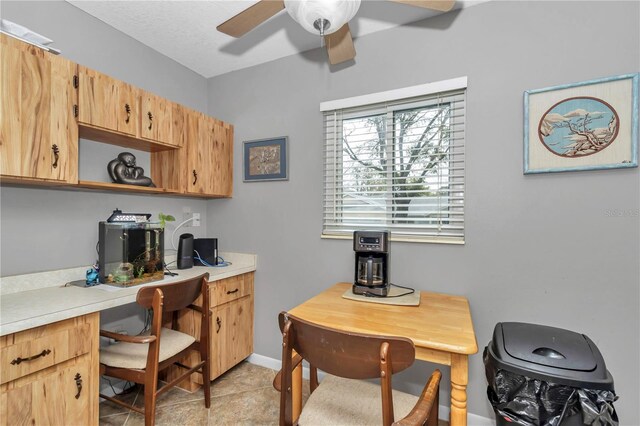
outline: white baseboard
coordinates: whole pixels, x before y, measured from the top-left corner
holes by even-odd
[[[281,367],[281,361],[273,358],[253,353],[247,358],[247,362],[260,366],[272,369],[278,371]],[[469,426],[491,426],[495,425],[495,420],[477,415],[469,413],[467,415],[467,422]],[[439,418],[448,421],[450,412],[450,406],[440,405],[439,408]],[[309,379],[309,369],[307,366],[303,366],[303,378]],[[320,381],[322,378],[324,373],[320,372],[318,374]]]

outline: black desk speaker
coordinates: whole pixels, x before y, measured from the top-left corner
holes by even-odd
[[[177,254],[177,265],[178,269],[188,269],[193,267],[193,262],[194,238],[192,234],[185,233],[181,235],[179,239],[179,244]]]

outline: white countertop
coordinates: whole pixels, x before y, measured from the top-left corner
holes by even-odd
[[[173,270],[180,275],[172,277],[166,275],[164,280],[126,288],[103,285],[90,287],[64,286],[68,280],[33,283],[34,280],[42,281],[46,273],[41,273],[3,278],[2,286],[9,287],[18,283],[31,290],[15,292],[6,289],[0,297],[0,337],[9,334],[67,319],[135,302],[137,291],[144,286],[169,283],[197,276],[209,272],[209,281],[216,281],[256,270],[256,256],[251,254],[223,253],[223,257],[232,264],[225,267],[195,267],[184,270]],[[61,270],[51,274],[54,280],[64,275]],[[88,268],[75,268],[71,271],[77,274],[76,270],[83,270]]]

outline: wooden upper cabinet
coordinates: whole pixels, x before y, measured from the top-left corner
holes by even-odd
[[[72,183],[77,183],[78,139],[78,129],[73,113],[74,107],[77,103],[76,91],[73,86],[76,64],[63,58],[18,41],[3,34],[0,38],[0,90],[1,94],[0,109],[0,174],[6,177],[25,178]]]
[[[135,187],[136,191],[143,190],[209,197],[232,197],[233,126],[192,110],[148,92],[5,35],[0,35],[0,172],[4,182],[25,182],[77,184],[82,187],[121,188],[104,182],[78,182],[78,137],[150,152],[151,170],[147,171],[158,188]]]
[[[231,197],[232,191],[233,131],[233,127],[220,121],[193,111],[187,111],[187,132],[188,138],[185,146],[187,150],[187,193],[199,194],[204,196],[223,197]]]
[[[213,122],[210,136],[211,140],[210,144],[212,164],[211,165],[211,193],[218,196],[231,197],[232,193],[232,186],[233,168],[232,164],[233,158],[233,126],[214,119],[209,119]]]
[[[173,142],[181,149],[165,150],[151,153],[151,178],[157,186],[170,190],[180,192],[185,192],[187,185],[187,174],[183,171],[188,167],[187,162],[187,109],[179,104],[173,103],[171,115],[172,121],[171,130]]]
[[[138,89],[128,84],[82,66],[78,66],[79,70],[79,103],[78,122],[81,124],[133,137],[137,137],[139,113]]]
[[[186,177],[187,183],[186,192],[188,193],[205,195],[210,193],[210,155],[211,151],[208,142],[210,130],[209,121],[204,114],[197,112],[188,110],[186,115],[187,117],[187,130],[188,140],[187,144],[183,149],[187,149],[187,160]]]
[[[140,138],[176,146],[180,146],[180,141],[175,139],[172,130],[173,121],[172,118],[172,111],[175,104],[150,92],[140,91],[140,111],[141,115],[140,122]]]

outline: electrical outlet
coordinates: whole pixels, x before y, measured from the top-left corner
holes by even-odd
[[[200,213],[193,213],[192,216],[193,217],[192,224],[195,227],[199,227],[200,225]]]

